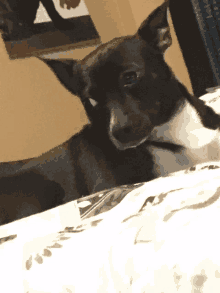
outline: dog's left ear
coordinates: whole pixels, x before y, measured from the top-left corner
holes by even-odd
[[[170,30],[167,19],[167,12],[169,5],[169,0],[165,0],[165,2],[159,7],[153,11],[141,25],[139,29],[138,30],[137,34],[150,45],[153,49],[162,53],[164,53],[167,48],[171,46],[172,42],[171,33],[170,35]]]
[[[50,67],[57,77],[62,84],[72,93],[78,96],[80,95],[80,90],[82,86],[81,83],[81,73],[79,69],[79,61],[71,59],[63,60],[46,59],[42,58],[38,58],[45,63]]]

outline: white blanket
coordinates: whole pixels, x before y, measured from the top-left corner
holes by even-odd
[[[3,242],[0,246],[0,274],[1,278],[0,292],[42,292],[46,293],[83,292],[95,293],[100,292],[141,292],[156,293],[191,292],[216,293],[220,291],[220,256],[219,252],[220,242],[218,227],[220,220],[220,163],[216,162],[211,164],[201,164],[196,167],[175,173],[169,177],[156,179],[145,184],[134,186],[129,191],[127,186],[127,193],[118,205],[106,211],[91,217],[87,214],[78,227],[70,227],[60,233],[49,233],[45,236],[35,238],[31,235],[27,235]],[[108,198],[118,194],[119,189],[117,188],[108,193]],[[100,209],[97,204],[96,209]]]

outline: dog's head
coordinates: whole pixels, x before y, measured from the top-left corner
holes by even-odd
[[[209,108],[201,101],[190,95],[184,86],[178,82],[171,70],[164,60],[164,53],[168,49],[172,42],[167,17],[168,1],[152,12],[142,24],[135,35],[117,38],[105,44],[100,45],[97,49],[80,61],[68,60],[63,61],[53,60],[44,60],[54,71],[62,83],[73,93],[80,97],[85,107],[87,113],[91,122],[104,125],[108,132],[110,139],[117,148],[121,150],[138,146],[149,138],[154,128],[167,122],[173,116],[185,99],[197,110],[205,127],[215,129],[219,124],[220,120],[213,111]]]

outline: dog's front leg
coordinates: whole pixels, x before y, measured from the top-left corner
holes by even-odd
[[[80,169],[81,176],[83,179],[83,183],[86,187],[89,195],[90,194],[101,191],[105,189],[111,188],[117,186],[117,183],[115,173],[113,167],[111,166],[111,162],[108,161],[105,156],[100,149],[90,144],[88,148],[88,142],[83,139],[80,141],[79,148],[80,152],[75,153],[76,157],[75,156],[77,168],[78,172]]]
[[[107,178],[103,178],[102,174],[100,173],[101,176],[100,176],[96,179],[96,183],[93,188],[91,193],[94,194],[92,193],[100,192],[100,191],[116,187],[116,183],[113,179],[111,183],[111,181],[109,181],[109,177]]]
[[[84,169],[85,180],[89,193],[90,194],[98,192],[103,190],[112,188],[116,186],[117,186],[117,184],[116,179],[114,175],[113,170],[107,166],[107,163],[103,160],[101,160],[97,162],[95,158],[90,157],[89,160],[88,164],[91,164],[93,168],[89,169],[87,164],[87,167],[85,171]]]

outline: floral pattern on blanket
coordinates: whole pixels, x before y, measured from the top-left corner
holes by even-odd
[[[141,245],[155,245],[159,247],[167,241],[171,247],[175,246],[183,250],[188,244],[189,235],[183,236],[187,229],[192,230],[192,240],[195,234],[199,234],[196,239],[203,236],[205,226],[196,225],[194,213],[201,212],[200,221],[211,217],[215,218],[220,207],[220,162],[211,162],[197,165],[181,171],[173,173],[166,177],[153,180],[149,182],[123,186],[100,192],[77,200],[82,221],[80,225],[67,227],[62,231],[37,238],[23,244],[22,248],[24,268],[28,274],[25,278],[27,287],[25,292],[54,292],[87,292],[83,282],[79,285],[76,280],[70,285],[72,278],[68,279],[67,266],[69,271],[73,271],[78,277],[82,274],[92,274],[95,264],[106,267],[104,271],[108,271],[108,278],[117,278],[109,263],[109,259],[114,263],[112,267],[118,267],[117,260],[122,263],[117,270],[121,275],[125,274],[122,268],[129,257],[130,251],[134,251],[134,266],[137,262],[135,269],[138,273],[144,262],[148,264],[145,272],[140,274],[145,279],[149,278],[150,271],[154,271],[155,262],[153,257],[145,259],[149,253],[143,251],[141,257],[139,255],[144,247],[149,250],[150,246],[146,247]],[[0,239],[0,248],[3,244],[2,257],[7,249],[7,244],[16,240],[18,235],[12,235]],[[169,258],[165,262],[173,261],[173,267],[183,266],[184,261],[181,257],[181,252],[177,255],[173,249],[174,256]],[[139,281],[132,272],[130,277],[133,281],[129,284],[134,292],[140,292],[135,289]],[[154,254],[163,267],[163,258],[167,259],[168,255],[165,250],[162,255]],[[98,289],[94,287],[90,292],[106,292],[107,288]],[[42,282],[38,282],[39,278],[47,278],[45,288]],[[151,293],[149,284],[145,284],[145,292]],[[208,208],[214,209],[210,216],[205,213]],[[119,291],[124,292],[123,285],[119,283]],[[165,274],[170,281],[170,268]],[[159,288],[157,292],[163,292],[164,287]],[[56,264],[59,264],[59,270],[56,269]],[[216,236],[210,232],[211,238]],[[203,253],[210,253],[206,251],[203,247]],[[180,235],[171,241],[175,235]],[[92,262],[94,267],[89,268]],[[61,271],[66,272],[60,276]],[[156,269],[160,272],[160,266]],[[178,273],[176,269],[171,269]],[[92,281],[91,286],[95,286]],[[203,246],[204,238],[201,243]],[[103,249],[105,253],[101,254]],[[208,233],[206,229],[205,235]]]
[[[176,172],[169,176],[156,179],[149,182],[136,185],[116,188],[79,200],[79,204],[89,199],[94,203],[81,213],[82,217],[82,225],[75,227],[67,227],[62,231],[53,234],[43,246],[40,239],[36,240],[38,248],[26,255],[24,260],[26,271],[25,277],[26,283],[25,292],[74,292],[79,293],[88,291],[93,293],[110,292],[156,292],[178,292],[177,287],[184,292],[202,292],[203,286],[207,286],[205,292],[212,292],[209,286],[210,282],[219,288],[217,270],[220,265],[220,257],[214,254],[220,243],[216,230],[215,221],[220,220],[220,162],[214,162],[200,164],[182,171]],[[88,282],[80,282],[82,275],[88,276]],[[104,281],[100,284],[96,283],[96,279],[100,281],[99,273]],[[200,284],[195,280],[199,278],[205,281]],[[174,276],[179,276],[179,280],[174,281]],[[105,200],[109,209],[105,210]],[[150,283],[153,277],[154,286]],[[187,254],[192,250],[192,255]],[[59,269],[55,268],[58,263]]]
[[[66,227],[64,230],[57,233],[54,233],[48,238],[46,246],[45,240],[41,245],[39,240],[38,250],[33,253],[33,251],[26,260],[26,269],[30,271],[34,264],[43,264],[45,259],[52,257],[55,252],[55,256],[60,248],[65,248],[65,243],[82,232],[98,227],[106,217],[106,213],[114,211],[114,207],[119,206],[122,201],[133,192],[134,199],[140,193],[143,198],[142,188],[150,187],[149,183],[143,183],[123,186],[104,191],[78,200],[79,206],[83,207],[80,211],[82,219],[82,224],[76,227]],[[145,190],[144,200],[142,204],[135,213],[131,214],[128,213],[127,217],[122,217],[118,224],[119,226],[123,223],[127,225],[135,219],[142,219],[142,215],[153,208],[157,208],[159,211],[163,205],[163,202],[168,200],[173,202],[173,206],[167,207],[164,212],[163,219],[166,222],[174,214],[180,210],[194,205],[198,205],[206,200],[206,197],[211,198],[211,194],[205,194],[205,199],[203,195],[204,176],[200,183],[197,178],[198,183],[193,186],[193,183],[188,183],[187,178],[194,178],[193,176],[201,173],[201,175],[220,168],[220,163],[213,163],[210,164],[204,163],[188,169],[170,174],[168,177],[154,180],[150,183],[154,181],[158,181],[157,185],[154,184],[155,187],[167,191],[157,193],[157,189],[149,191],[149,195]],[[169,177],[170,183],[168,187],[163,186],[161,179],[166,181]],[[142,232],[137,235],[134,243],[139,243]],[[173,187],[179,176],[180,185],[179,183],[174,189]],[[218,191],[213,184],[213,195]],[[86,207],[81,203],[86,202],[90,202],[90,205],[85,205]],[[197,197],[199,193],[201,196]]]

